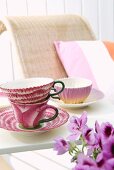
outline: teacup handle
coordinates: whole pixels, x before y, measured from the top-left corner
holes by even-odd
[[[46,119],[41,119],[38,123],[39,126],[41,122],[42,123],[43,123],[51,121],[55,119],[58,115],[58,109],[56,107],[49,105],[45,106],[41,111],[41,112],[46,110],[47,109],[51,108],[51,109],[55,110],[55,114],[51,117]]]
[[[53,97],[59,94],[64,90],[65,86],[63,82],[58,80],[56,81],[54,81],[54,83],[52,87],[55,92],[57,90],[54,88],[55,84],[56,84],[60,83],[62,86],[60,91],[52,93],[50,93],[50,95],[52,98],[59,99],[59,97]]]

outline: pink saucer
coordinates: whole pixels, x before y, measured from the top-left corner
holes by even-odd
[[[0,112],[0,128],[2,128],[10,131],[21,132],[43,132],[51,130],[59,127],[66,123],[68,121],[69,115],[67,112],[61,109],[57,109],[59,110],[59,114],[57,118],[52,121],[48,122],[44,124],[42,124],[42,127],[37,129],[23,129],[19,127],[19,124],[15,118],[14,115],[12,108],[8,109],[1,109]],[[45,118],[53,117],[52,116],[54,111],[48,109],[46,113],[45,111]]]

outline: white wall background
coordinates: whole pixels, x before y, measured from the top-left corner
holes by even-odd
[[[0,0],[0,15],[44,15],[63,14],[79,14],[86,17],[89,21],[92,26],[95,33],[96,33],[96,37],[105,40],[114,40],[114,0]]]
[[[91,25],[96,35],[97,39],[113,41],[114,39],[114,0],[0,0],[0,16],[13,15],[11,16],[18,15],[23,15],[27,16],[32,15],[47,15],[72,14],[78,14],[83,16],[87,18]],[[0,83],[3,82],[8,81],[13,79],[13,69],[11,59],[12,52],[10,52],[11,50],[11,45],[5,43],[4,47],[2,42],[2,45],[0,45],[0,57],[2,60],[2,62],[0,62]],[[0,39],[3,43],[3,40],[0,35]],[[7,73],[6,70],[6,66],[7,68]],[[7,54],[6,56],[6,52],[7,50]],[[5,55],[4,53],[5,50]]]
[[[0,0],[0,16],[9,15],[49,15],[58,14],[56,15],[63,14],[78,14],[83,16],[87,18],[91,25],[96,35],[97,39],[114,41],[114,0]],[[46,152],[46,151],[38,151],[28,154],[27,152],[25,153],[21,153],[13,154],[11,157],[12,165],[18,170],[26,168],[30,170],[44,170],[44,166],[47,165],[49,169],[53,169],[52,166],[56,169],[55,167],[60,170],[67,169],[67,168],[63,166],[65,165],[70,163],[66,161],[66,157],[65,156],[64,160],[60,158],[55,156],[53,151],[49,156]],[[3,82],[8,81],[13,79],[13,71],[11,59],[11,55],[12,55],[10,42],[6,43],[4,38],[1,34],[0,38],[1,42],[0,43],[0,83]],[[35,165],[33,161],[37,159],[36,164],[39,160],[42,167],[38,168],[40,166]],[[5,52],[7,51],[7,56]],[[49,153],[52,151],[48,151]]]
[[[87,18],[91,25],[96,35],[97,40],[98,39],[105,40],[114,41],[114,0],[0,0],[0,16],[9,15],[23,15],[27,16],[32,15],[46,15],[73,14],[78,14],[83,16]],[[13,70],[12,66],[11,57],[12,53],[8,53],[11,49],[11,45],[6,43],[4,47],[0,45],[0,48],[2,51],[0,50],[0,58],[2,58],[2,62],[0,62],[0,82],[8,81],[13,79]],[[7,50],[7,57],[4,53],[3,55],[3,50],[6,52]],[[7,67],[7,73],[5,73],[5,68],[6,70],[5,66]],[[8,62],[7,66],[6,65],[6,61],[9,61]],[[1,74],[4,72],[5,75]],[[1,41],[1,37],[0,35],[0,39]]]

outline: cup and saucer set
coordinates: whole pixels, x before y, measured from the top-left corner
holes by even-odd
[[[0,109],[0,128],[8,130],[11,132],[28,132],[32,133],[35,132],[40,133],[52,130],[57,128],[65,124],[69,120],[69,115],[67,111],[61,108],[68,107],[82,107],[93,103],[98,100],[102,99],[105,96],[102,92],[92,88],[92,81],[84,78],[79,77],[75,78],[65,78],[54,80],[52,78],[40,77],[32,78],[12,81],[0,85],[1,92],[8,100],[11,106],[4,108]],[[49,104],[49,100],[51,100],[58,104],[58,107]]]
[[[53,100],[52,101],[58,105],[59,107],[66,108],[82,108],[88,106],[97,102],[104,98],[104,93],[100,90],[92,87],[92,81],[81,77],[74,78],[70,77],[71,78],[63,78],[58,80],[62,81],[65,85],[64,91],[60,94],[59,93],[60,100],[51,99]],[[57,89],[60,89],[60,87],[57,87]]]

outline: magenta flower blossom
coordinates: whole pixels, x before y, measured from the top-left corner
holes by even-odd
[[[90,156],[93,152],[94,150],[99,148],[99,139],[100,141],[98,134],[94,133],[93,129],[92,128],[88,128],[88,127],[84,129],[82,133],[82,137],[83,137],[86,143],[87,147],[87,155]]]
[[[85,165],[91,167],[92,166],[96,166],[96,162],[94,160],[87,156],[82,153],[81,152],[78,156],[77,161],[80,165]]]
[[[112,137],[110,137],[103,145],[103,153],[104,157],[109,159],[110,158],[114,158],[114,136]]]
[[[100,168],[104,168],[105,162],[105,160],[103,156],[103,153],[99,153],[96,159],[97,166]]]
[[[87,113],[85,112],[83,112],[82,116],[79,118],[75,116],[71,117],[70,120],[70,124],[68,126],[69,131],[73,133],[67,138],[70,140],[74,140],[79,138],[81,134],[83,129],[86,127],[87,119]]]
[[[79,164],[75,166],[72,170],[90,170],[90,167],[86,165],[81,165]]]
[[[101,162],[102,158],[98,158],[100,159],[96,161],[99,161],[97,162],[90,157],[87,156],[81,153],[81,154],[78,155],[77,163],[78,161],[78,163],[73,170],[106,170],[104,166],[100,167],[102,166],[98,166],[98,163]]]
[[[99,121],[95,121],[95,130],[98,135],[101,131],[100,126],[98,122]]]
[[[97,139],[94,132],[92,128],[90,128],[86,127],[86,129],[85,127],[82,133],[82,137],[83,136],[88,145],[95,145],[97,143]]]
[[[108,122],[104,123],[102,123],[101,126],[101,132],[103,140],[107,140],[108,138],[114,134],[114,130],[112,125]]]
[[[55,138],[54,149],[54,150],[58,151],[57,154],[59,155],[63,154],[69,150],[69,144],[65,139],[61,138],[57,138],[56,140]]]
[[[79,118],[76,116],[71,117],[70,120],[68,127],[71,133],[70,136],[67,137],[68,141],[62,138],[59,138],[55,140],[54,149],[60,154],[66,153],[68,151],[69,153],[72,157],[71,161],[76,163],[74,168],[71,170],[114,170],[114,129],[113,125],[108,122],[103,123],[100,125],[96,120],[95,125],[95,129],[93,128],[88,127],[87,122],[87,113],[83,112],[81,116]],[[78,138],[81,143],[81,145],[77,145],[77,140]]]
[[[102,148],[102,144],[101,135],[101,128],[98,122],[99,121],[95,121],[95,128],[96,136],[98,143],[99,147]]]
[[[112,159],[108,159],[105,164],[105,169],[108,170],[114,170],[114,158],[110,158]]]
[[[112,125],[113,124],[111,124],[108,122],[102,123],[101,126],[99,125],[97,121],[95,123],[95,130],[98,136],[99,140],[99,145],[102,149],[103,142],[104,144],[105,142],[109,137],[114,135],[114,129]]]
[[[91,158],[81,153],[78,155],[77,161],[78,163],[73,170],[99,170],[99,168],[97,166],[96,162]]]
[[[114,135],[114,129],[112,125],[113,124],[111,124],[108,122],[102,123],[101,126],[99,125],[97,121],[95,123],[95,129],[96,133],[100,134],[103,139],[103,140],[107,140],[109,137]]]
[[[114,170],[114,158],[108,159],[105,158],[102,153],[100,153],[97,158],[96,160],[97,164],[98,167],[102,170],[102,169],[107,170]]]

